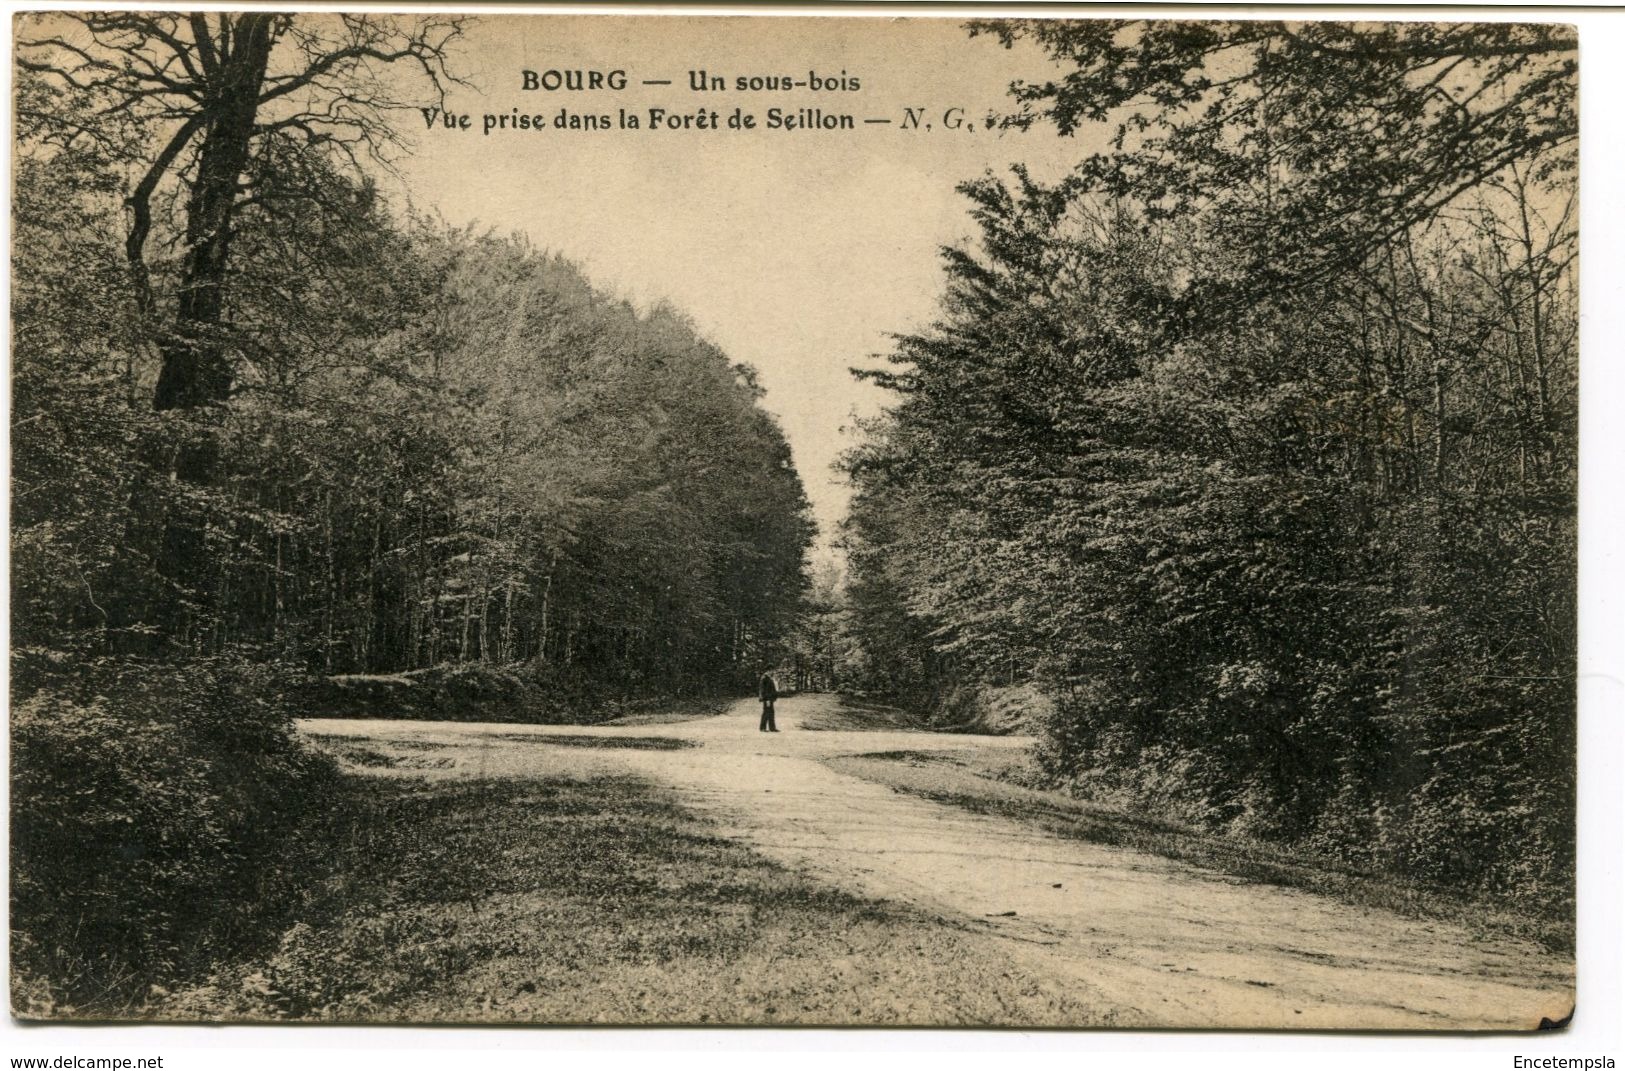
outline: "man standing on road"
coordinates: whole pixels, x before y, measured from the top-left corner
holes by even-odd
[[[778,732],[775,720],[774,704],[778,694],[775,681],[769,673],[764,673],[759,683],[759,696],[763,706],[759,731],[772,732]]]

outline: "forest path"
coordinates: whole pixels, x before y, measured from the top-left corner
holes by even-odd
[[[1064,990],[1094,992],[1124,1026],[1432,1030],[1533,1029],[1543,1017],[1561,1019],[1574,1005],[1570,962],[1525,941],[1480,937],[1447,922],[1414,919],[1280,886],[1253,883],[1145,852],[1059,837],[1017,821],[936,803],[837,772],[820,760],[863,753],[1029,747],[1031,739],[884,730],[805,731],[804,722],[840,711],[833,696],[805,695],[779,701],[779,734],[757,732],[758,703],[742,700],[721,716],[663,724],[587,727],[313,719],[300,724],[309,733],[436,749],[421,773],[434,777],[534,777],[631,772],[676,789],[687,804],[719,823],[722,833],[813,879],[862,896],[906,903],[1000,940],[1014,964]]]

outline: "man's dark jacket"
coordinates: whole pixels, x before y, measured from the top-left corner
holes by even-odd
[[[763,674],[759,686],[759,696],[762,701],[770,701],[776,699],[778,693],[774,682],[771,676]]]

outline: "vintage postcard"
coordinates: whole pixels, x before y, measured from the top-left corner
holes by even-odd
[[[1566,1024],[1575,1004],[1577,30],[1532,20],[1383,22],[858,16],[295,13],[253,10],[25,13],[14,18],[11,325],[11,1015],[26,1020],[1536,1031]]]

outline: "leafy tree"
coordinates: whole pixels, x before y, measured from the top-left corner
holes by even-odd
[[[231,397],[239,352],[250,340],[225,319],[232,252],[242,208],[290,191],[284,181],[274,193],[266,182],[294,146],[330,153],[354,166],[363,154],[378,159],[400,138],[388,115],[413,105],[381,71],[405,62],[421,71],[430,94],[440,94],[453,79],[446,67],[447,49],[461,32],[460,21],[428,17],[405,21],[363,13],[312,19],[276,13],[154,14],[98,12],[42,16],[18,39],[19,66],[71,93],[82,120],[63,123],[36,109],[24,121],[44,127],[61,142],[109,143],[118,129],[135,133],[120,143],[138,176],[124,197],[130,218],[125,243],[136,308],[162,359],[152,396],[156,411],[203,409],[204,422],[179,422],[169,465],[180,480],[203,487],[212,482],[218,458],[217,409]],[[172,636],[194,635],[193,598],[209,599],[204,526],[200,518],[182,509],[165,521],[162,571],[175,585],[163,625]],[[170,196],[178,218],[179,259],[166,301],[154,280],[160,273],[149,260],[155,197]]]
[[[262,183],[244,182],[255,156],[271,156],[295,140],[335,152],[354,164],[361,152],[377,157],[400,138],[387,113],[413,107],[381,74],[381,68],[404,62],[417,66],[436,95],[454,80],[446,68],[447,49],[462,29],[458,21],[427,17],[406,23],[366,13],[347,13],[320,20],[273,13],[140,14],[102,12],[42,17],[43,26],[19,39],[19,66],[67,86],[101,116],[116,116],[143,131],[143,149],[135,154],[144,168],[126,199],[132,218],[125,246],[143,315],[158,313],[147,255],[155,195],[166,178],[179,176],[183,186],[183,249],[170,326],[162,334],[163,365],[154,393],[155,409],[187,408],[226,400],[233,375],[221,333],[224,293],[237,212],[260,196],[268,167],[257,170]],[[106,136],[85,124],[71,132],[96,140]]]
[[[1573,27],[1557,24],[1405,22],[1362,24],[1327,22],[1033,19],[973,22],[972,33],[993,35],[1008,46],[1031,40],[1066,69],[1057,79],[1016,84],[1011,91],[1019,106],[1009,121],[1024,127],[1046,119],[1064,136],[1095,123],[1110,126],[1113,147],[1081,162],[1075,179],[1083,187],[1142,202],[1153,215],[1203,215],[1225,230],[1237,271],[1224,281],[1244,294],[1267,295],[1334,279],[1418,225],[1437,219],[1514,164],[1527,165],[1534,181],[1572,181],[1577,125],[1575,86],[1577,42]]]
[[[331,773],[298,742],[290,717],[334,700],[351,715],[380,695],[397,717],[407,691],[425,716],[584,721],[631,703],[736,689],[794,630],[812,521],[789,449],[754,379],[671,309],[638,310],[595,286],[563,256],[394,211],[341,150],[275,118],[296,99],[273,51],[230,219],[229,256],[219,259],[218,322],[189,336],[229,367],[229,390],[200,404],[153,407],[181,352],[129,311],[185,288],[203,142],[192,142],[151,196],[149,250],[183,249],[176,264],[152,254],[133,272],[123,229],[132,189],[150,174],[153,137],[178,137],[186,118],[104,107],[120,78],[191,78],[179,54],[152,73],[137,50],[106,64],[66,36],[41,48],[78,65],[21,72],[13,224],[13,701],[21,718],[14,756],[14,950],[33,1007],[118,1013],[150,983],[194,976],[276,932],[277,911],[239,908],[297,900],[276,868]],[[343,21],[268,23],[311,69],[346,47],[329,36]],[[190,18],[94,21],[103,50],[140,32],[184,33]],[[326,94],[371,69],[334,60],[307,87]],[[210,22],[244,49],[246,14]],[[91,882],[83,860],[114,860]]]
[[[849,635],[865,673],[930,706],[966,682],[1035,681],[1054,701],[1040,753],[1056,782],[1204,823],[1312,847],[1335,857],[1563,910],[1572,871],[1574,429],[1573,204],[1532,159],[1504,166],[1432,218],[1375,239],[1350,258],[1337,237],[1314,239],[1340,266],[1276,291],[1236,291],[1265,240],[1226,212],[1259,189],[1250,178],[1203,180],[1213,197],[1169,207],[1092,191],[1086,180],[1041,187],[1023,173],[964,185],[981,232],[976,247],[945,251],[948,279],[937,324],[899,340],[888,369],[862,372],[898,393],[896,406],[846,462],[857,489],[846,535],[851,565]],[[1279,232],[1280,250],[1308,232]]]
[[[13,641],[16,648],[78,650],[103,648],[112,634],[140,625],[141,607],[154,597],[158,586],[150,567],[124,537],[135,520],[132,499],[143,489],[166,492],[139,461],[158,432],[141,388],[141,345],[127,315],[130,293],[121,256],[104,236],[117,232],[118,172],[93,145],[65,149],[52,164],[20,157],[13,180],[12,314],[12,495]],[[64,103],[50,88],[23,80],[18,91],[20,108],[54,109]]]

